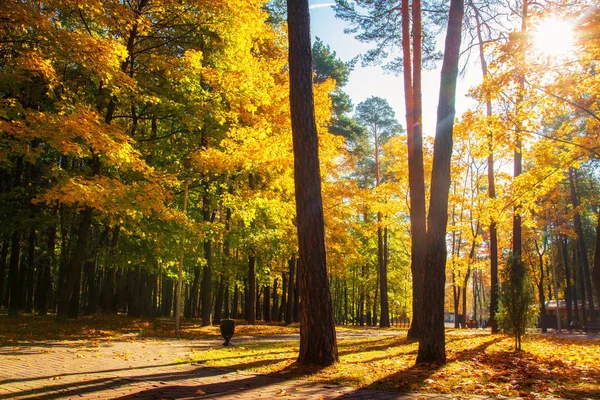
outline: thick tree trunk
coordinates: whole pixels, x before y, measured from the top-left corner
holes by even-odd
[[[427,255],[425,268],[427,279],[423,289],[420,336],[417,363],[434,362],[445,362],[444,309],[446,250],[446,232],[448,216],[448,200],[450,184],[450,167],[453,142],[452,138],[455,112],[455,99],[464,5],[463,0],[451,0],[446,40],[442,67],[433,163],[430,202],[427,230]]]
[[[299,284],[301,296],[300,313],[300,347],[298,361],[299,365],[330,365],[338,360],[336,337],[331,298],[327,274],[323,214],[317,133],[314,110],[309,7],[308,0],[288,0],[289,58],[290,80],[290,96],[294,157],[294,171],[296,194],[296,209],[299,250],[301,262],[299,266],[300,275]]]

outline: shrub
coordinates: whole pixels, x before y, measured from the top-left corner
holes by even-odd
[[[525,333],[527,328],[535,326],[538,314],[538,309],[535,303],[535,298],[534,289],[531,283],[525,266],[523,262],[511,256],[508,259],[505,267],[501,274],[502,279],[499,290],[499,308],[496,316],[499,328],[505,332],[511,333],[515,339],[515,351],[521,351],[521,338]]]

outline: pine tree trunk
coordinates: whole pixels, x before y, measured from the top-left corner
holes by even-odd
[[[318,148],[318,140],[314,110],[314,101],[312,83],[312,70],[310,24],[308,0],[288,0],[288,23],[290,86],[290,103],[292,126],[294,157],[294,177],[296,192],[296,215],[299,245],[299,251],[301,262],[298,269],[300,273],[299,286],[301,295],[300,312],[300,347],[298,359],[298,365],[330,365],[338,360],[336,337],[331,298],[327,274],[322,200]]]
[[[424,278],[423,271],[423,265],[426,253],[426,227],[425,194],[422,140],[422,110],[421,74],[422,64],[421,47],[422,37],[421,14],[421,0],[412,1],[412,58],[411,56],[409,0],[402,0],[402,36],[404,83],[407,135],[410,202],[411,244],[411,270],[413,281],[413,319],[407,337],[416,339],[420,337],[420,326],[422,287]]]
[[[446,251],[446,232],[448,216],[448,200],[450,184],[450,167],[453,142],[452,138],[455,112],[455,99],[464,5],[463,0],[451,0],[450,4],[449,19],[442,67],[433,163],[430,201],[427,230],[427,256],[425,266],[426,285],[423,289],[421,316],[421,327],[417,363],[436,362],[445,363],[444,308]]]

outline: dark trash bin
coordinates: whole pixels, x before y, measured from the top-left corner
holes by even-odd
[[[235,328],[235,321],[230,319],[224,319],[226,320],[222,320],[220,327],[222,337],[225,339],[223,346],[231,346],[230,340],[234,334]]]

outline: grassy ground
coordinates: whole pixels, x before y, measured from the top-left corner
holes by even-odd
[[[193,352],[190,359],[200,364],[275,375],[285,378],[297,377],[364,388],[408,392],[422,392],[533,397],[600,398],[600,341],[532,334],[524,337],[523,352],[513,353],[513,338],[478,330],[446,330],[447,363],[443,365],[431,364],[414,366],[418,343],[406,339],[405,331],[399,330],[397,336],[366,335],[344,339],[344,332],[363,330],[359,328],[338,327],[339,337],[338,343],[340,363],[323,369],[299,367],[294,363],[298,352],[298,340],[272,343],[260,341],[228,348],[216,348]],[[18,341],[57,340],[137,340],[173,338],[173,321],[165,320],[147,321],[119,316],[84,318],[61,325],[55,323],[52,317],[25,316],[11,319],[3,315],[0,318],[0,344],[5,345]],[[249,326],[237,325],[235,338],[244,335],[254,335],[266,338],[298,332],[298,326],[264,325]],[[182,339],[220,339],[219,327],[204,327],[185,321],[182,325]]]
[[[294,363],[299,343],[259,344],[230,348],[214,349],[192,353],[192,359],[205,365],[226,367],[234,369],[288,376],[302,376],[306,378],[364,388],[408,392],[421,392],[542,397],[600,398],[600,341],[590,341],[530,335],[525,338],[522,353],[512,352],[513,339],[502,335],[492,335],[486,331],[449,330],[446,337],[447,351],[447,362],[444,366],[433,364],[414,366],[418,343],[406,340],[403,334],[398,337],[382,337],[339,340],[340,363],[323,369],[307,369],[297,367]]]

